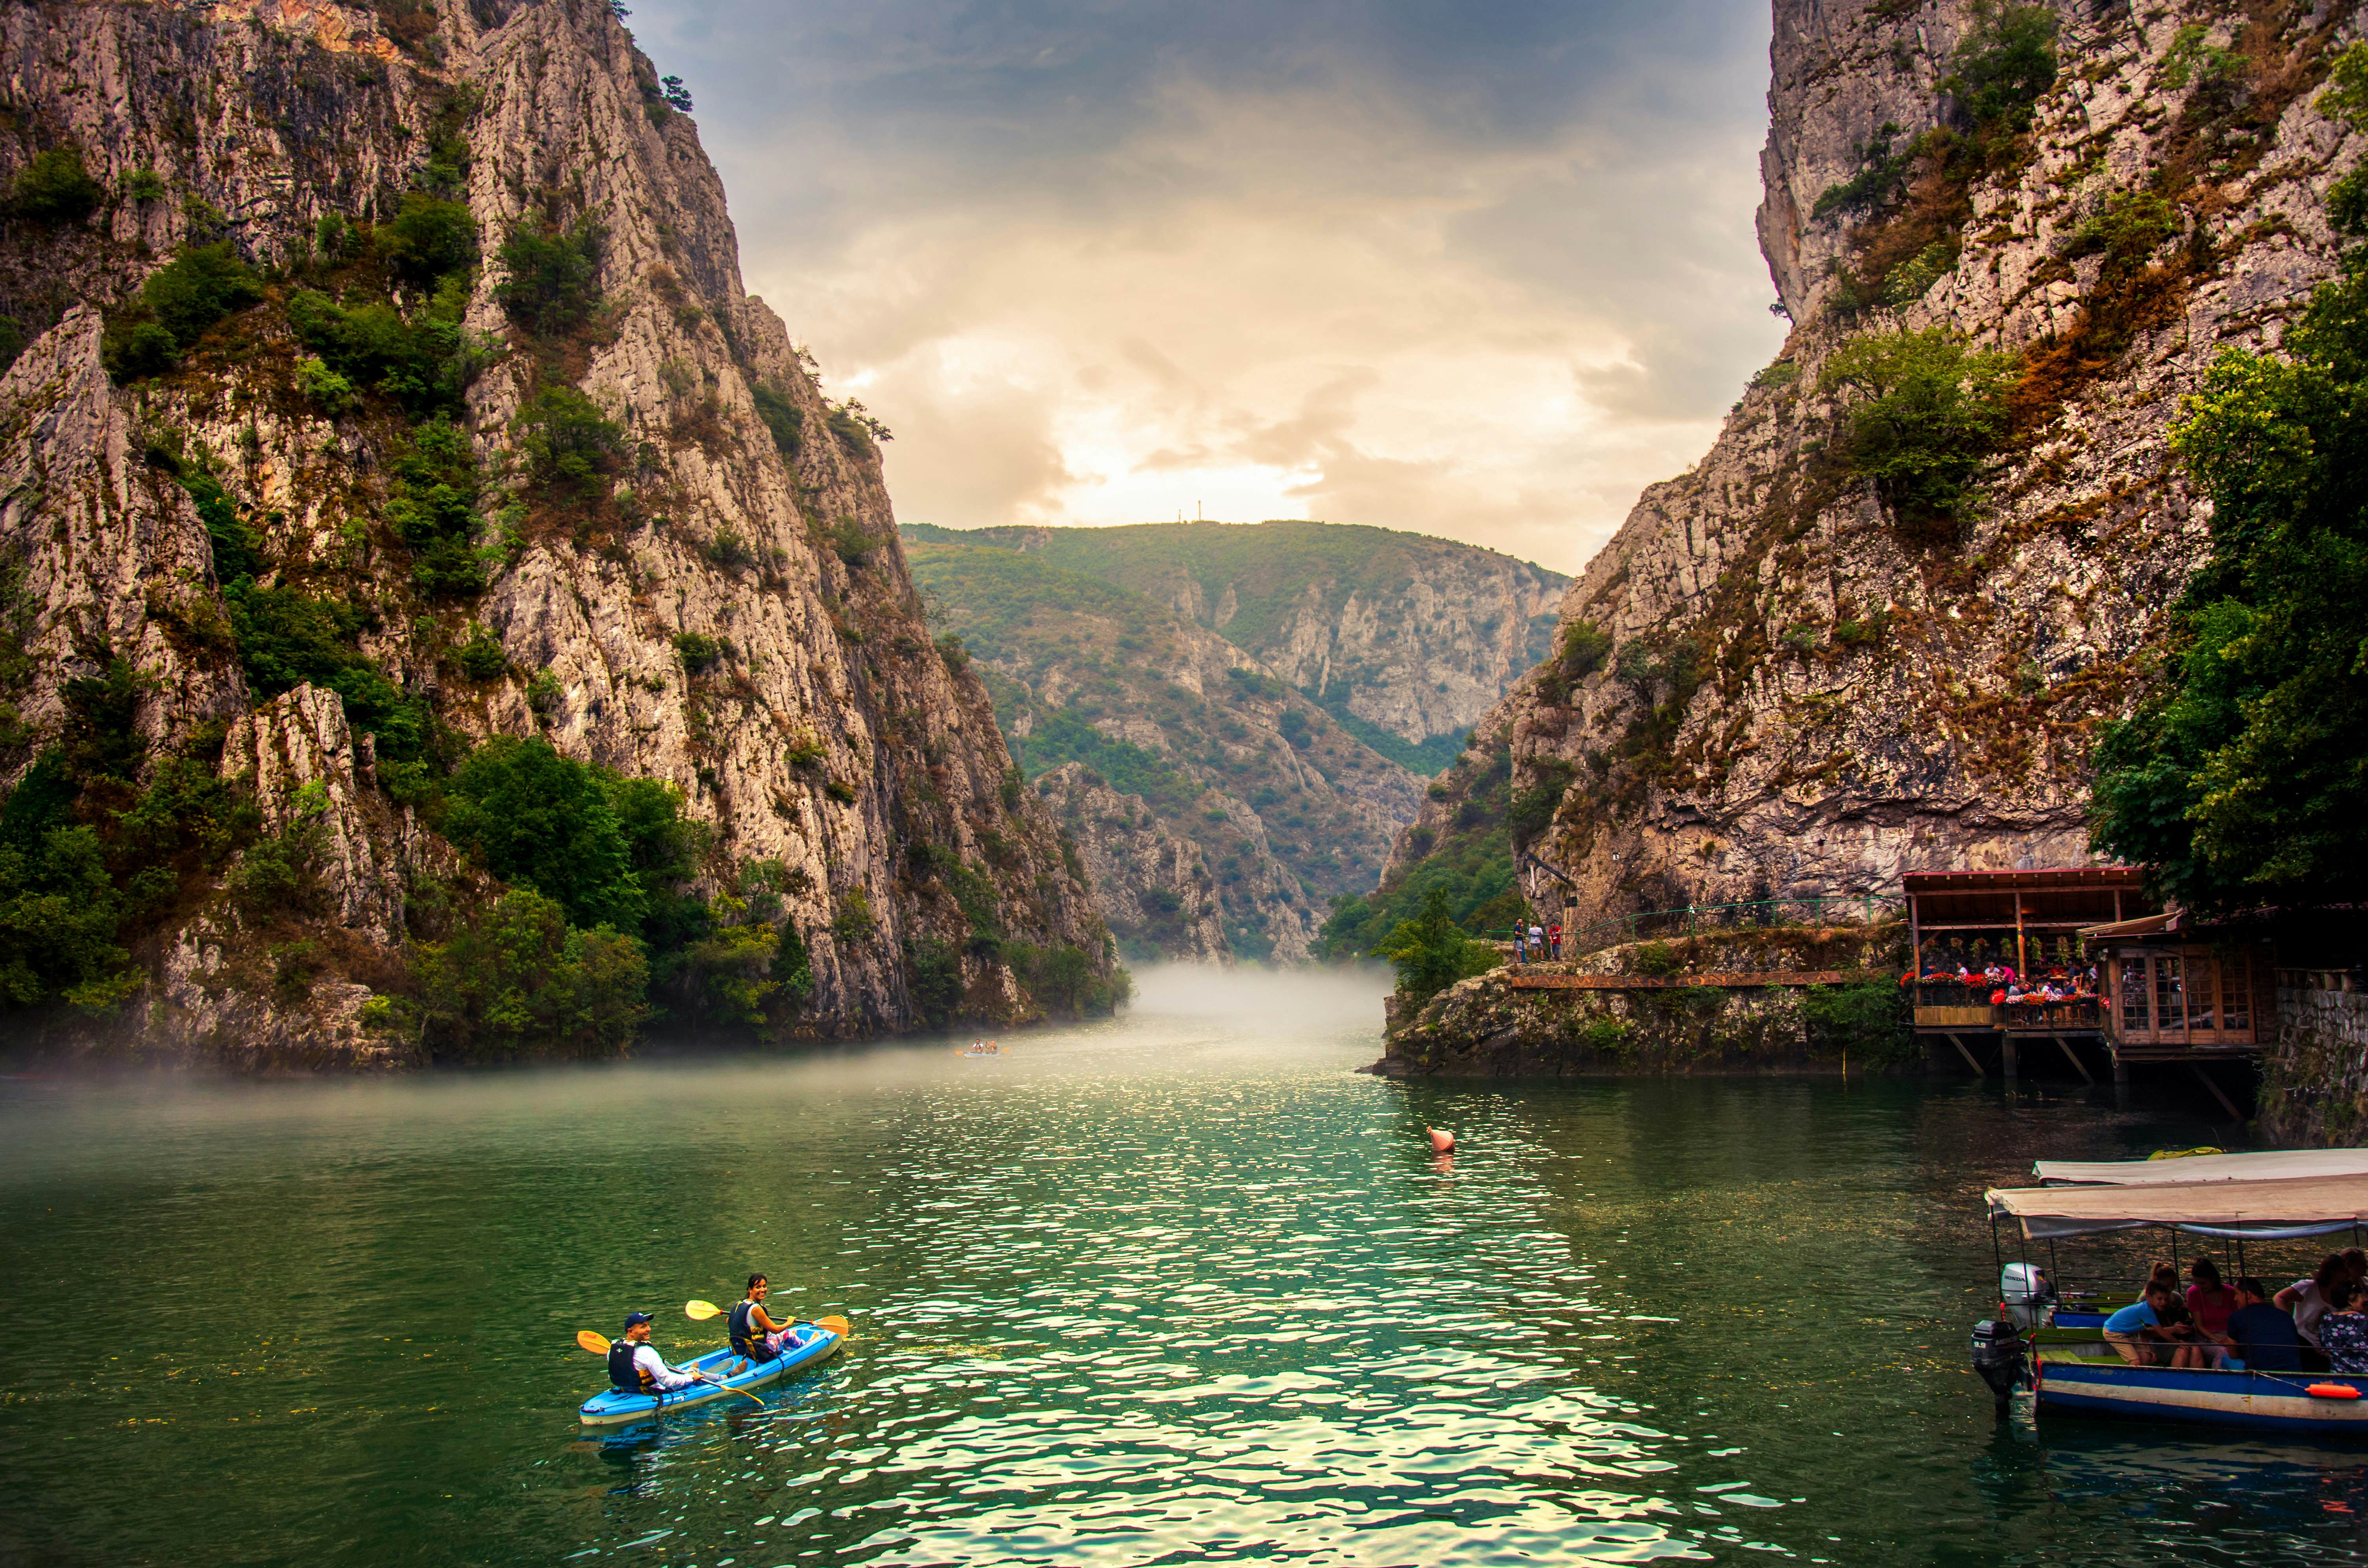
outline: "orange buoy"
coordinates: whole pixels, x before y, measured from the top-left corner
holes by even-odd
[[[1451,1131],[1428,1127],[1426,1131],[1434,1154],[1443,1154],[1452,1153],[1456,1145],[1455,1135]]]
[[[2325,1382],[2310,1384],[2305,1391],[2311,1397],[2341,1400],[2355,1400],[2362,1397],[2362,1391],[2354,1385]]]

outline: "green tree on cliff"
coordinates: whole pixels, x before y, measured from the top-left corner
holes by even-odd
[[[2095,847],[2152,867],[2164,893],[2204,911],[2351,901],[2368,880],[2368,246],[2348,254],[2341,277],[2322,286],[2277,359],[2229,348],[2214,363],[2172,429],[2173,449],[2214,502],[2210,556],[2175,607],[2175,641],[2162,688],[2101,739],[2091,810]],[[2368,108],[2346,99],[2344,89],[2368,78],[2368,49],[2354,45],[2321,106],[2368,130]]]
[[[1392,960],[1397,975],[1396,992],[1400,996],[1417,1002],[1425,1001],[1465,976],[1483,972],[1497,963],[1493,948],[1469,938],[1454,922],[1444,892],[1435,886],[1425,892],[1418,915],[1400,922],[1373,950],[1373,955]]]

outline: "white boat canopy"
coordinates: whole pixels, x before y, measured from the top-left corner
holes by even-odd
[[[2125,1186],[2087,1186],[1992,1189],[1985,1195],[1992,1219],[2014,1219],[2032,1240],[2153,1227],[2169,1227],[2195,1234],[2251,1239],[2272,1239],[2326,1234],[2354,1229],[2368,1219],[2368,1176],[2321,1176],[2238,1181],[2226,1179]]]
[[[2368,1176],[2368,1148],[2336,1148],[2188,1156],[2164,1159],[2106,1162],[2036,1161],[2033,1173],[2043,1185],[2067,1183],[2100,1183],[2119,1186],[2181,1185],[2203,1181],[2257,1180],[2310,1176]]]

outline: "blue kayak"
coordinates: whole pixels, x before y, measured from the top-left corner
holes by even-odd
[[[798,1324],[775,1358],[751,1363],[726,1346],[681,1365],[679,1369],[718,1380],[656,1393],[628,1393],[610,1388],[592,1396],[579,1407],[579,1418],[585,1426],[600,1426],[620,1425],[724,1399],[745,1404],[732,1391],[751,1390],[777,1381],[787,1373],[828,1358],[842,1345],[841,1335],[814,1324]]]

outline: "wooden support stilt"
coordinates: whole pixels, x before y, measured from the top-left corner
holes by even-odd
[[[2014,1034],[2002,1032],[2000,1036],[2003,1076],[2010,1082],[2018,1078],[2018,1057],[2017,1041]]]
[[[2056,1036],[2056,1042],[2061,1050],[2086,1082],[2092,1085],[2095,1082],[2093,1075],[2081,1061],[2068,1041],[2061,1036]]]
[[[1944,1035],[1975,1074],[1977,1077],[1986,1077],[1986,1073],[1979,1062],[1954,1033],[1948,1033]]]
[[[2214,1081],[2200,1063],[2190,1062],[2191,1071],[2214,1096],[2226,1110],[2231,1119],[2241,1121],[2243,1118],[2242,1113],[2236,1105]]]

